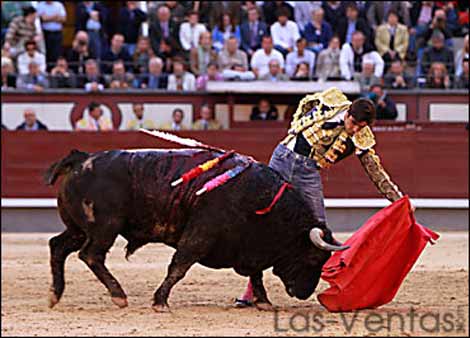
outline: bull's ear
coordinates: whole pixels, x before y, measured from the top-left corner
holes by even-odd
[[[323,238],[324,234],[321,228],[312,228],[309,234],[310,239],[315,246],[320,249],[327,251],[340,251],[345,250],[349,248],[349,246],[339,245],[330,244],[324,241]]]

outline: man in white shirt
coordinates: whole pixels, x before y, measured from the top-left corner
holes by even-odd
[[[33,40],[29,41],[25,42],[25,52],[21,53],[18,57],[17,61],[18,71],[20,75],[28,74],[29,70],[29,64],[33,62],[39,66],[41,73],[46,73],[46,57],[41,53],[37,49],[37,43]]]
[[[263,76],[269,72],[269,60],[275,59],[278,61],[281,68],[284,69],[284,59],[282,54],[278,51],[273,48],[273,40],[271,36],[264,36],[262,40],[262,48],[258,50],[254,53],[250,63],[252,70],[255,74],[258,79]]]
[[[311,51],[306,49],[307,45],[306,39],[301,37],[296,41],[297,51],[292,52],[287,55],[286,60],[286,72],[289,77],[293,77],[297,64],[304,62],[308,63],[309,67],[309,76],[312,76],[315,63],[315,53]]]
[[[202,24],[198,22],[199,16],[197,12],[193,11],[189,13],[189,18],[188,22],[182,23],[179,32],[179,37],[182,48],[186,51],[190,51],[191,48],[198,47],[199,41],[199,35],[203,32],[207,31],[206,27]]]
[[[299,29],[296,23],[288,19],[288,12],[283,8],[279,10],[278,17],[278,21],[271,26],[271,34],[275,48],[281,52],[284,56],[288,53],[293,51],[296,42],[300,37]]]
[[[42,1],[38,3],[37,10],[37,15],[41,18],[42,28],[44,34],[46,49],[46,57],[48,64],[52,64],[56,62],[57,58],[62,54],[63,24],[66,20],[66,13],[64,5],[58,1]]]
[[[367,56],[374,65],[374,75],[379,78],[382,77],[384,69],[384,62],[380,54],[364,45],[365,41],[365,35],[360,31],[355,31],[352,36],[351,43],[347,43],[343,44],[340,54],[340,69],[341,75],[344,79],[349,80],[353,79],[354,76],[360,74],[362,71],[362,65],[363,57]]]

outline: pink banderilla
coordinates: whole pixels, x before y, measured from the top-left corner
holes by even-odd
[[[228,170],[222,174],[221,174],[204,184],[203,188],[202,188],[196,192],[197,197],[198,196],[204,193],[212,190],[224,184],[229,180],[235,177],[244,171],[249,165],[239,165],[234,168],[229,170]]]

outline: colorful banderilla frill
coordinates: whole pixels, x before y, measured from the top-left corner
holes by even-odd
[[[208,161],[192,169],[184,174],[177,180],[171,183],[171,186],[174,187],[182,183],[186,183],[190,181],[219,164],[229,157],[234,154],[234,151],[229,151],[218,157]]]
[[[222,174],[219,175],[204,184],[203,188],[202,188],[196,192],[197,196],[201,195],[206,192],[208,192],[224,184],[229,180],[235,177],[241,173],[246,169],[248,168],[250,164],[246,165],[239,165],[232,169],[228,170]]]

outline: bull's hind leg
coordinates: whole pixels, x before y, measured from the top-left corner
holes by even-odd
[[[253,288],[254,303],[256,307],[260,310],[270,311],[273,309],[272,305],[267,296],[267,294],[262,281],[263,273],[262,271],[250,276],[250,280],[252,284]]]
[[[111,295],[113,303],[114,303],[121,308],[128,306],[126,295],[119,283],[106,267],[105,262],[106,254],[113,244],[118,234],[109,230],[111,227],[99,228],[99,236],[98,238],[98,234],[89,234],[84,246],[79,253],[79,258],[87,264],[87,265],[101,282],[106,286]],[[96,224],[94,229],[98,229]]]
[[[85,241],[86,237],[84,233],[81,230],[73,228],[69,228],[59,235],[54,237],[49,240],[50,254],[50,263],[53,279],[49,301],[49,307],[51,308],[58,303],[63,293],[65,285],[64,276],[64,266],[66,258],[72,253],[80,249]]]

